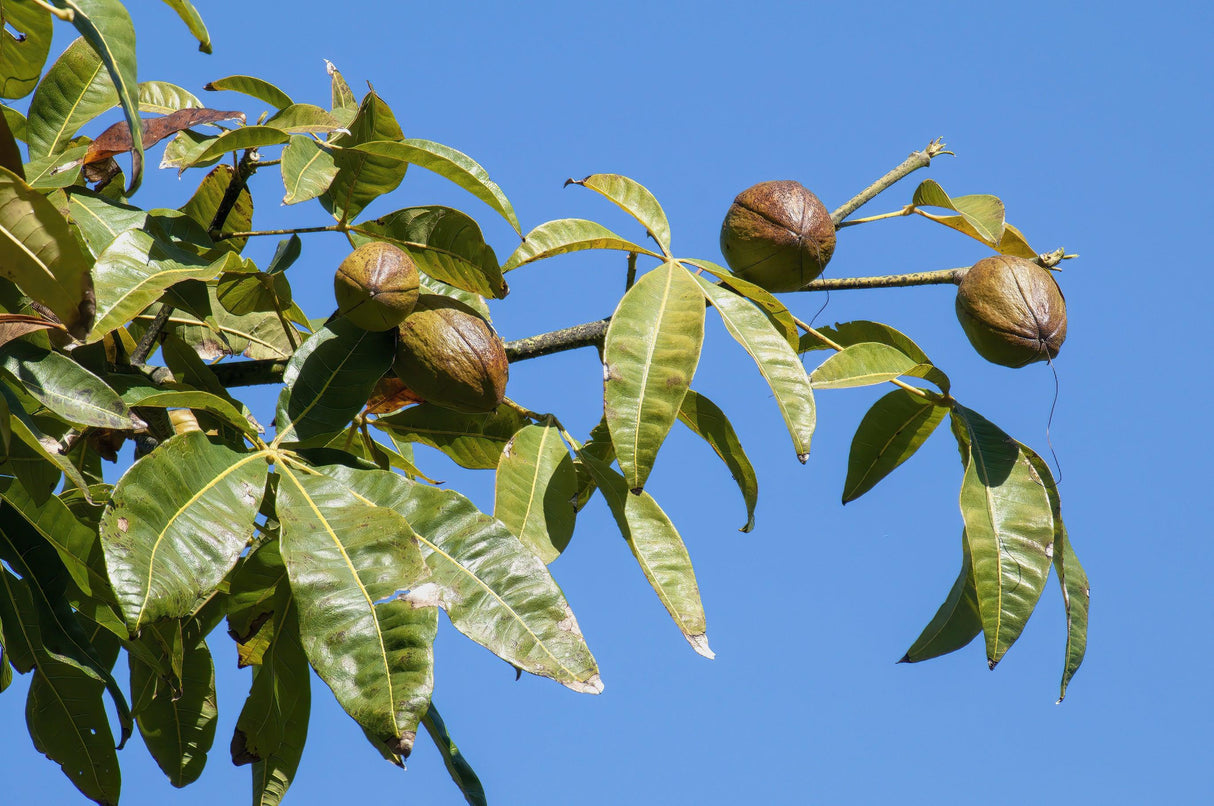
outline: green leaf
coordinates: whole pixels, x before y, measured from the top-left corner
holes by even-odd
[[[163,153],[159,167],[163,169],[174,168],[178,170],[179,175],[189,167],[202,167],[205,163],[198,162],[196,157],[216,140],[218,135],[205,135],[188,129],[180,132],[170,140]]]
[[[193,254],[158,241],[146,231],[135,229],[122,233],[96,260],[93,276],[98,288],[97,317],[86,341],[96,341],[110,331],[123,326],[147,307],[159,299],[162,293],[171,286],[185,280],[209,280],[219,274],[230,258],[226,255],[213,261],[208,261]]]
[[[913,370],[918,365],[911,358],[895,348],[876,342],[864,342],[848,346],[827,358],[810,376],[814,389],[838,389],[872,385],[895,379]]]
[[[142,142],[142,126],[138,111],[139,103],[136,68],[135,33],[131,18],[120,0],[53,0],[55,6],[73,11],[73,23],[83,38],[91,45],[105,66],[115,89],[131,134],[132,175],[125,195],[131,196],[140,185],[144,150]]]
[[[528,422],[518,412],[507,406],[499,406],[494,413],[461,413],[427,403],[423,403],[372,421],[376,427],[387,432],[396,440],[420,443],[440,450],[462,467],[473,469],[495,469],[508,441]]]
[[[669,262],[642,276],[622,298],[607,329],[603,354],[605,414],[619,465],[632,490],[639,493],[651,471],[658,451],[672,426],[697,367],[703,340],[705,305],[692,276],[677,263]]]
[[[38,660],[28,694],[26,709],[27,726],[36,749],[58,764],[69,779],[86,797],[103,804],[118,804],[120,785],[119,765],[102,698],[103,684],[72,666],[43,655]]]
[[[575,521],[574,499],[577,481],[571,458],[557,427],[550,425],[527,425],[512,437],[502,452],[496,475],[494,516],[506,526],[545,563],[551,563],[564,551],[573,533]]]
[[[391,331],[369,332],[355,326],[343,318],[338,318],[318,330],[304,342],[291,358],[283,375],[284,388],[279,399],[276,420],[278,435],[276,441],[302,441],[341,430],[365,405],[378,381],[392,364],[394,352],[394,335]]]
[[[213,81],[204,86],[205,91],[221,91],[225,90],[238,92],[253,97],[266,103],[277,109],[287,107],[294,103],[288,95],[276,86],[262,79],[244,75],[233,75]]]
[[[725,414],[707,397],[689,389],[678,412],[678,419],[705,441],[726,465],[743,496],[747,512],[747,521],[738,531],[749,532],[754,528],[754,515],[758,492],[757,476],[731,424]]]
[[[209,172],[186,204],[181,207],[181,212],[196,222],[204,232],[209,232],[223,198],[235,175],[235,169],[228,165],[221,165]],[[247,186],[239,194],[220,229],[222,233],[250,230],[253,213],[253,201]],[[217,246],[218,250],[238,253],[243,250],[247,238],[228,238],[220,241]]]
[[[194,782],[201,775],[218,726],[214,663],[205,641],[186,644],[183,656],[179,690],[159,678],[155,669],[147,665],[133,654],[129,655],[131,690],[136,701],[143,700],[143,706],[136,714],[136,721],[147,748],[172,785],[179,788]]]
[[[237,723],[232,745],[234,764],[253,762],[254,806],[278,806],[294,778],[304,746],[309,718],[311,696],[308,661],[302,647],[296,610],[292,604],[283,614],[276,614],[274,638],[255,673],[253,684]]]
[[[281,549],[298,609],[303,646],[313,667],[334,692],[341,706],[384,747],[395,754],[409,755],[418,723],[427,709],[433,686],[433,642],[437,629],[437,609],[405,600],[404,593],[416,588],[429,573],[409,523],[394,510],[361,500],[343,485],[326,477],[306,475],[282,465],[276,508],[281,525]]]
[[[752,301],[766,312],[771,322],[784,336],[791,347],[798,350],[800,343],[800,330],[793,316],[784,304],[764,288],[734,275],[726,269],[710,261],[698,259],[680,259],[681,263],[690,264],[718,278],[723,286]]]
[[[595,174],[580,180],[569,179],[566,184],[576,184],[596,191],[614,203],[642,224],[658,244],[665,255],[669,256],[671,235],[669,223],[663,210],[656,198],[647,188],[626,176],[614,174]]]
[[[28,137],[26,117],[21,112],[8,106],[0,105],[0,112],[13,136],[17,141],[26,142]]]
[[[10,444],[10,455],[9,466],[25,486],[34,494],[37,500],[43,500],[36,491],[39,485],[46,483],[45,494],[49,495],[52,489],[58,482],[58,473],[50,470],[48,463],[66,476],[71,483],[82,489],[88,489],[88,483],[69,458],[60,452],[57,440],[44,433],[4,383],[0,383],[0,396],[4,396],[9,409],[11,434],[17,440]],[[31,453],[41,457],[46,463],[35,461]],[[17,447],[18,442],[27,447],[28,451]],[[47,445],[56,446],[53,450]]]
[[[963,562],[961,570],[948,596],[935,615],[900,661],[910,663],[926,660],[956,651],[967,645],[978,635],[982,633],[982,621],[979,611],[968,538],[963,533]]]
[[[265,452],[244,453],[210,442],[202,432],[189,432],[172,438],[138,461],[122,476],[114,490],[112,504],[101,520],[101,538],[109,574],[129,631],[135,635],[142,625],[162,619],[186,617],[213,592],[237,560],[254,534],[254,518],[263,494],[268,471]]]
[[[798,460],[803,463],[807,460],[812,436],[816,423],[816,411],[812,386],[799,357],[765,312],[743,298],[702,278],[697,278],[709,301],[717,311],[730,335],[743,346],[755,361],[761,373],[771,388],[793,441]]]
[[[89,260],[71,233],[67,221],[51,202],[9,171],[0,167],[0,276],[15,282],[24,293],[52,310],[75,337],[83,337],[91,326],[94,313],[94,292]]]
[[[76,133],[84,124],[118,104],[119,98],[113,82],[100,57],[85,39],[79,38],[72,42],[49,69],[32,97],[28,113],[26,134],[31,160],[58,154],[65,150]]]
[[[17,2],[6,2],[0,12],[4,29],[0,35],[0,97],[12,99],[22,98],[29,94],[37,85],[49,52],[53,33],[52,17],[47,10],[33,3]],[[21,38],[16,37],[12,32],[20,34]]]
[[[886,324],[862,320],[856,320],[817,329],[817,333],[809,332],[801,336],[797,351],[802,353],[815,350],[835,349],[833,345],[822,339],[823,336],[844,348],[867,342],[876,342],[894,348],[912,359],[917,365],[904,374],[913,377],[921,377],[935,384],[946,394],[950,388],[950,381],[946,374],[934,366],[924,351],[906,335]]]
[[[669,519],[648,493],[630,494],[625,478],[606,465],[583,451],[580,458],[593,477],[611,511],[624,538],[654,591],[687,640],[698,654],[710,659],[714,657],[706,636],[706,621],[691,561],[681,537]]]
[[[430,581],[407,596],[417,606],[436,603],[446,611],[457,630],[520,669],[552,679],[580,693],[601,693],[602,685],[595,662],[587,647],[572,611],[544,563],[501,523],[481,513],[469,500],[454,491],[428,487],[386,471],[361,471],[330,465],[324,470],[369,501],[396,509],[414,529],[431,573]]]
[[[558,219],[541,224],[526,234],[523,241],[502,267],[504,273],[522,265],[561,254],[594,249],[608,249],[660,257],[657,254],[617,235],[603,226],[592,221],[580,219]]]
[[[199,51],[211,55],[212,49],[210,37],[204,22],[192,3],[187,0],[164,0],[164,2],[172,8],[186,25],[189,31],[199,42]]]
[[[53,547],[75,585],[86,595],[106,601],[114,599],[108,579],[104,574],[104,559],[101,552],[101,544],[96,531],[80,521],[60,498],[52,495],[40,502],[17,480],[0,479],[0,496],[49,546]]]
[[[1045,461],[1032,450],[1022,447],[1043,482],[1050,502],[1055,528],[1052,558],[1053,566],[1059,578],[1066,616],[1067,637],[1063,673],[1060,688],[1059,704],[1065,697],[1068,685],[1081,664],[1086,651],[1090,589],[1088,578],[1073,550],[1062,519],[1060,498],[1053,475]]]
[[[922,213],[927,217],[966,234],[993,247],[997,245],[1003,234],[1005,212],[1003,203],[993,195],[974,195],[950,197],[935,180],[927,179],[916,188],[911,203],[916,207],[928,206],[946,209],[958,214],[953,216],[944,216]]]
[[[200,152],[193,156],[193,162],[183,167],[189,167],[212,160],[230,152],[247,149],[264,147],[286,143],[290,138],[290,134],[283,130],[266,125],[252,125],[239,127],[222,133],[212,141]]]
[[[481,782],[451,737],[441,716],[432,703],[423,719],[423,723],[442,756],[445,765],[452,779],[456,783],[469,806],[487,806],[487,801]]]
[[[315,105],[303,103],[290,105],[281,109],[265,122],[265,126],[284,131],[292,135],[311,133],[327,133],[343,127],[329,112]]]
[[[421,271],[433,278],[473,294],[496,298],[503,298],[508,292],[495,252],[484,241],[480,228],[472,218],[457,210],[441,206],[423,206],[398,210],[372,221],[361,223],[354,229],[354,241],[358,246],[371,240],[387,241],[399,247],[410,256]]]
[[[181,87],[167,82],[157,81],[149,81],[139,83],[139,103],[141,112],[166,115],[181,109],[204,107],[203,103],[193,94]]]
[[[10,171],[24,181],[25,177],[23,158],[15,136],[9,124],[7,115],[0,115],[0,166]],[[0,669],[6,668],[0,665]],[[4,33],[0,33],[1,38]]]
[[[0,366],[21,384],[25,392],[36,398],[47,408],[69,422],[77,425],[122,430],[137,430],[143,426],[143,422],[135,418],[116,392],[99,377],[65,355],[16,339],[0,347]]]
[[[282,273],[273,274],[255,271],[253,264],[249,263],[233,271],[229,271],[220,276],[216,289],[217,299],[225,310],[237,315],[244,315],[260,312],[282,312],[290,307],[293,297],[288,278]]]
[[[1020,635],[1044,588],[1050,566],[1055,529],[1049,498],[1042,480],[1022,446],[977,413],[957,404],[951,411],[953,429],[965,460],[965,472],[961,488],[960,503],[973,561],[975,583],[987,648],[988,664],[993,668]]]
[[[348,84],[334,65],[326,59],[326,70],[331,80],[331,110],[335,117],[347,124],[353,120],[358,110],[359,104]]]
[[[339,221],[348,221],[354,218],[373,200],[395,189],[405,177],[408,163],[391,156],[378,156],[353,147],[376,141],[400,142],[405,138],[389,106],[372,91],[364,97],[355,116],[348,126],[349,134],[339,134],[332,137],[329,144],[341,148],[333,153],[338,172],[328,191],[320,197],[322,205]]]
[[[193,389],[183,384],[172,382],[162,382],[158,386],[142,380],[138,376],[126,377],[113,374],[114,387],[128,406],[171,409],[184,408],[210,413],[229,425],[250,436],[261,434],[265,430],[228,399],[203,391]]]
[[[521,228],[513,207],[498,184],[490,179],[488,173],[480,164],[461,152],[439,143],[421,139],[407,139],[402,142],[370,142],[355,147],[358,151],[415,164],[434,172],[448,179],[486,204],[501,215],[521,236]]]
[[[1002,254],[1022,257],[1032,260],[1037,259],[1037,253],[1029,244],[1023,234],[1015,227],[1005,222],[1003,235],[997,246],[997,251]]]
[[[932,433],[944,418],[948,409],[902,389],[895,389],[878,400],[864,416],[852,440],[842,498],[844,504],[857,499],[913,455]]]
[[[286,192],[283,198],[283,204],[295,204],[320,196],[329,188],[338,171],[331,149],[304,135],[293,135],[281,154],[281,172]]]
[[[146,211],[105,198],[83,188],[73,188],[68,194],[68,205],[71,218],[84,238],[86,245],[94,257],[101,254],[118,236],[127,230],[144,227],[149,218]]]
[[[21,574],[29,592],[29,600],[38,623],[35,656],[45,655],[60,663],[69,665],[102,684],[113,699],[122,729],[120,744],[124,743],[133,729],[130,710],[120,688],[110,672],[110,664],[103,660],[68,600],[76,598],[70,587],[70,577],[66,567],[54,549],[44,540],[38,528],[16,513],[16,507],[6,501],[12,492],[20,492],[18,486],[9,484],[0,511],[4,516],[0,530],[0,556],[17,572]]]

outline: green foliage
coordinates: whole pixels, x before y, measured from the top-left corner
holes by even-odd
[[[451,777],[469,803],[486,803],[485,791],[434,706],[434,641],[442,611],[455,629],[515,667],[585,694],[603,691],[597,663],[549,566],[575,537],[578,510],[600,494],[644,577],[694,652],[713,658],[694,568],[684,539],[645,485],[676,420],[705,442],[733,477],[745,508],[744,533],[755,528],[759,477],[725,411],[690,387],[704,356],[707,308],[754,361],[803,463],[818,423],[815,394],[885,383],[896,387],[870,405],[853,438],[841,499],[853,501],[905,463],[948,417],[961,454],[962,568],[944,602],[903,658],[913,663],[957,650],[982,633],[991,667],[1015,644],[1054,569],[1061,583],[1067,631],[1061,690],[1063,696],[1086,652],[1089,585],[1063,524],[1057,487],[1042,458],[953,397],[951,381],[908,336],[885,324],[859,320],[816,329],[800,321],[783,301],[706,258],[677,256],[670,222],[655,196],[635,179],[605,172],[573,181],[627,212],[653,241],[648,247],[590,220],[565,218],[534,225],[503,263],[471,214],[445,206],[391,207],[410,164],[435,172],[523,233],[514,205],[482,164],[448,145],[404,136],[389,102],[371,91],[359,101],[335,67],[328,65],[328,108],[295,100],[265,79],[234,74],[206,86],[247,110],[215,113],[219,131],[172,130],[161,164],[195,179],[197,190],[179,211],[136,200],[144,148],[139,110],[156,116],[203,106],[196,96],[166,81],[137,82],[131,21],[118,0],[54,0],[81,34],[48,66],[51,12],[34,3],[0,3],[4,20],[26,40],[0,48],[0,96],[30,99],[26,116],[5,106],[0,138],[0,664],[0,692],[19,674],[32,674],[25,717],[32,740],[92,801],[115,804],[120,791],[117,751],[135,729],[172,784],[183,787],[199,776],[216,740],[217,696],[209,640],[225,617],[241,663],[255,670],[230,743],[233,763],[251,766],[254,804],[278,804],[294,780],[307,735],[314,671],[383,757],[400,764],[422,725],[436,742]],[[582,444],[550,412],[532,412],[509,400],[490,413],[464,413],[419,400],[391,374],[397,334],[364,332],[345,319],[309,319],[291,293],[303,233],[342,232],[352,244],[391,242],[410,254],[426,292],[455,297],[489,318],[485,300],[507,297],[506,273],[573,252],[603,250],[627,255],[627,287],[609,320],[507,344],[512,362],[591,344],[601,348],[604,384],[602,420]],[[950,196],[928,179],[901,214],[918,213],[1007,254],[1036,258],[994,195]],[[314,202],[337,223],[292,230],[264,268],[241,254],[255,231],[250,176],[278,167],[288,205]],[[490,516],[452,486],[437,487],[413,444],[436,448],[465,470],[494,472],[495,504]],[[129,187],[114,181],[118,165],[77,132],[115,105],[124,109],[132,164]],[[233,390],[247,384],[280,386],[272,437],[252,418]],[[211,51],[206,27],[191,2],[166,0],[205,52]],[[139,459],[109,485],[103,459],[134,440]],[[130,674],[126,692],[111,671],[124,651]],[[390,212],[368,220],[362,212],[382,197]]]

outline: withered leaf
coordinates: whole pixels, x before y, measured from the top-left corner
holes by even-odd
[[[367,413],[377,415],[386,414],[397,410],[407,405],[424,402],[424,399],[412,392],[400,379],[393,376],[386,376],[377,383],[367,405]]]
[[[66,330],[62,324],[35,316],[23,314],[14,314],[2,313],[0,317],[0,346],[29,333],[45,329],[53,329]]]
[[[245,113],[238,111],[223,111],[206,108],[186,108],[161,117],[143,119],[141,125],[144,148],[150,147],[164,138],[194,126],[226,120],[238,120],[244,123]],[[81,163],[85,165],[103,160],[131,150],[132,144],[129,126],[124,120],[113,125],[100,134],[90,145]]]

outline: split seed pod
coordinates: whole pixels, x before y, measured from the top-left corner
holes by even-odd
[[[957,316],[974,349],[988,361],[1005,366],[1018,367],[1057,356],[1066,335],[1067,323],[1064,297],[1051,272],[1028,259],[1001,255],[983,259],[970,268],[959,285],[956,301]]]
[[[746,189],[736,197],[723,222],[720,237],[721,250],[731,270],[740,277],[775,293],[799,290],[819,276],[831,258],[836,244],[835,229],[828,211],[818,197],[797,181],[765,181]]]
[[[508,364],[503,342],[491,326],[472,309],[458,301],[442,295],[421,294],[413,311],[399,328],[400,338],[394,366],[397,375],[414,394],[430,403],[463,412],[490,412],[504,401],[508,372]]]
[[[399,326],[414,308],[419,292],[419,276],[413,261],[404,251],[393,245],[381,242],[370,242],[354,250],[340,265],[335,275],[334,287],[339,313],[364,330],[383,331]]]

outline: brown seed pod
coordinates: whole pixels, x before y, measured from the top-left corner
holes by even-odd
[[[831,258],[836,244],[835,229],[829,213],[817,196],[795,180],[761,182],[745,190],[736,197],[723,222],[720,237],[721,250],[731,270],[740,277],[775,293],[799,290],[819,276]]]
[[[339,266],[334,279],[334,287],[339,313],[364,330],[382,331],[397,327],[413,309],[418,297],[419,279],[417,270],[411,258],[396,246],[381,242],[370,242],[355,249]]]
[[[490,325],[467,305],[443,295],[421,294],[413,311],[399,328],[400,338],[394,365],[395,372],[411,391],[428,402],[458,411],[471,412],[493,411],[504,399],[508,373],[508,365],[503,342]]]
[[[956,301],[956,315],[975,350],[988,361],[1005,366],[1017,367],[1056,356],[1066,336],[1067,324],[1064,296],[1050,271],[1025,258],[999,255],[983,259],[970,268],[959,285]]]

